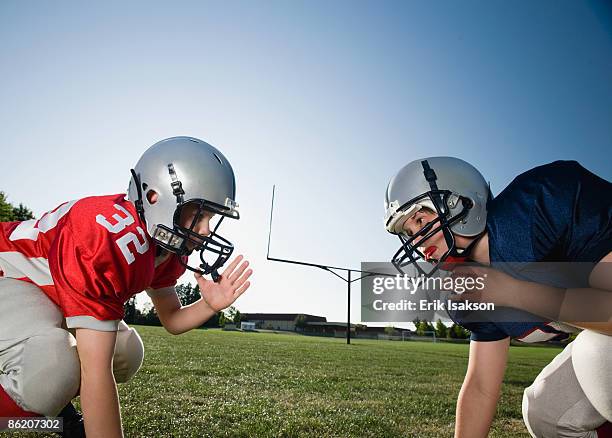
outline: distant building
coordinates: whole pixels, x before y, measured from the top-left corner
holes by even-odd
[[[318,322],[316,323],[326,322],[326,317],[305,314],[291,313],[287,314],[283,313],[245,313],[241,315],[243,321],[254,323],[256,329],[282,330],[291,331],[295,331],[295,319],[302,314],[307,325],[311,323]]]
[[[272,330],[297,331],[309,335],[341,337],[346,337],[346,322],[328,322],[325,317],[306,314],[293,313],[289,314],[281,313],[245,313],[240,315],[242,316],[241,329],[246,331],[255,329]],[[386,327],[369,327],[363,324],[350,324],[351,337],[368,338],[376,339],[380,335],[386,335]],[[412,330],[396,328],[395,335],[405,337],[413,333]],[[296,329],[295,323],[298,316],[303,316],[305,322],[304,326]],[[245,324],[254,328],[246,329]]]
[[[241,324],[241,330],[246,331],[254,331],[256,328],[256,326],[254,322],[250,322],[242,321]]]

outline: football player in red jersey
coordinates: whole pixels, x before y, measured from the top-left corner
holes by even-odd
[[[221,152],[203,141],[189,137],[174,137],[156,143],[146,151],[133,169],[127,197],[123,194],[91,197],[65,203],[36,220],[0,224],[0,417],[49,416],[74,412],[70,400],[79,392],[87,437],[121,437],[122,433],[119,403],[115,382],[125,382],[135,374],[142,362],[144,350],[139,335],[122,321],[124,303],[135,294],[145,290],[152,300],[163,326],[172,334],[179,334],[200,326],[213,315],[232,304],[250,286],[248,263],[239,255],[220,273],[233,251],[233,244],[217,233],[223,218],[238,219],[233,168]],[[193,270],[203,298],[188,306],[182,306],[173,287],[186,269]],[[188,265],[188,255],[199,252],[200,262],[196,267]]]

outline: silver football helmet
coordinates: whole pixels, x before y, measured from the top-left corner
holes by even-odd
[[[166,139],[154,144],[145,152],[131,171],[132,175],[128,189],[128,199],[134,203],[140,216],[146,224],[149,235],[163,249],[176,253],[187,268],[202,275],[210,273],[215,281],[219,278],[218,270],[232,254],[234,246],[216,232],[224,217],[239,219],[238,205],[235,201],[235,179],[233,170],[229,162],[221,152],[209,144],[196,138],[180,136]],[[192,230],[206,212],[218,214],[220,218],[208,236],[203,236]],[[181,223],[181,213],[185,206],[194,206],[198,208],[190,226],[185,228]],[[191,267],[181,259],[193,251],[199,251],[201,262],[199,268]],[[158,195],[155,203],[149,202],[149,191],[155,191]],[[196,248],[188,249],[187,242]]]
[[[484,235],[487,215],[487,202],[491,197],[489,185],[477,169],[463,160],[452,157],[431,157],[413,161],[402,168],[389,182],[385,197],[385,226],[388,232],[398,235],[402,244],[400,248],[393,257],[392,263],[403,273],[402,267],[412,264],[423,275],[432,275],[444,261],[450,258],[466,258],[478,239],[473,240],[468,248],[457,248],[454,236],[477,237]],[[448,249],[436,262],[432,270],[425,271],[421,262],[427,260],[419,248],[423,247],[424,242],[440,231],[443,233]],[[411,236],[405,234],[403,228],[405,221],[425,206],[437,214],[437,218],[427,224],[418,232]]]

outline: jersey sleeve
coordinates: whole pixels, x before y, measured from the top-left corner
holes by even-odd
[[[103,205],[89,205],[84,208],[73,208],[51,246],[49,254],[49,265],[56,291],[56,301],[65,316],[68,328],[87,328],[104,331],[115,331],[124,314],[123,309],[124,303],[132,295],[143,290],[153,274],[152,256],[147,259],[145,250],[141,253],[132,250],[133,246],[119,245],[122,238],[126,236],[132,241],[131,234],[137,233],[136,224],[122,228],[117,224],[114,228],[100,225],[101,217],[111,217],[114,211],[113,204]]]
[[[465,327],[471,331],[470,340],[478,342],[487,342],[498,341],[509,337],[509,335],[498,329],[494,324],[490,323],[482,323],[478,324],[472,324],[475,326],[469,327]]]

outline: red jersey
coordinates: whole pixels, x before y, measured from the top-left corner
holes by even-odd
[[[156,248],[134,206],[123,194],[116,195],[89,197],[65,203],[37,219],[20,222],[0,223],[0,276],[31,282],[35,284],[62,310],[69,328],[82,327],[113,331],[123,316],[123,304],[135,294],[147,289],[156,290],[174,286],[178,278],[185,272],[185,268],[174,254],[155,268]]]

